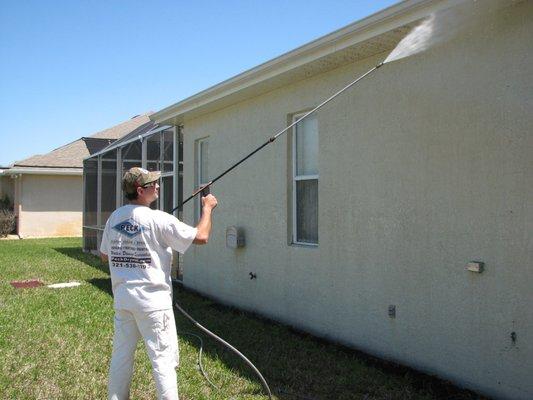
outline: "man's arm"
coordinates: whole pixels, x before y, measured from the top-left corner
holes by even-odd
[[[108,261],[108,255],[109,251],[108,244],[108,221],[106,221],[106,224],[102,234],[102,238],[99,251],[100,257],[102,261],[102,262],[107,263]]]
[[[198,244],[200,245],[207,244],[211,232],[212,222],[211,217],[212,211],[217,205],[217,199],[213,195],[209,194],[201,199],[202,203],[202,215],[200,220],[197,226],[197,233],[195,238],[193,241],[194,244]]]

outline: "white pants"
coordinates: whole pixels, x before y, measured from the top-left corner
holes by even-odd
[[[112,356],[109,374],[108,395],[109,400],[128,400],[133,371],[134,355],[138,340],[142,337],[152,366],[154,378],[158,394],[158,400],[178,400],[177,378],[175,369],[179,364],[178,342],[174,316],[172,308],[153,312],[141,312],[121,310],[115,310],[113,348]]]

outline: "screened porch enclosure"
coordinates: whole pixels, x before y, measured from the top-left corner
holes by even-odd
[[[101,151],[84,160],[83,179],[83,251],[96,253],[99,248],[102,232],[109,215],[117,208],[128,203],[121,186],[121,178],[126,170],[132,167],[139,166],[151,171],[161,171],[159,199],[152,204],[151,208],[169,212],[182,201],[182,182],[183,172],[182,153],[182,134],[180,128],[167,126],[159,127],[151,123],[144,127],[144,132],[137,130],[117,141]],[[180,218],[180,209],[173,214]]]

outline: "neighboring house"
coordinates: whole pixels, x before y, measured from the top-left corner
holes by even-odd
[[[2,173],[2,181],[11,181],[15,212],[17,216],[17,234],[23,237],[82,236],[83,179],[83,159],[107,146],[111,143],[143,125],[152,125],[147,114],[133,118],[120,124],[87,137],[79,139],[43,155],[37,155],[15,163]]]

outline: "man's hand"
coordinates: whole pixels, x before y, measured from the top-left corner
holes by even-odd
[[[217,205],[218,203],[216,197],[211,194],[209,194],[206,196],[201,198],[202,206],[202,208],[207,208],[210,210],[214,209]]]
[[[200,245],[207,244],[211,230],[211,216],[212,210],[216,207],[218,203],[216,198],[211,193],[206,196],[201,198],[202,206],[202,213],[201,218],[197,226],[197,233],[196,237],[192,242]]]

